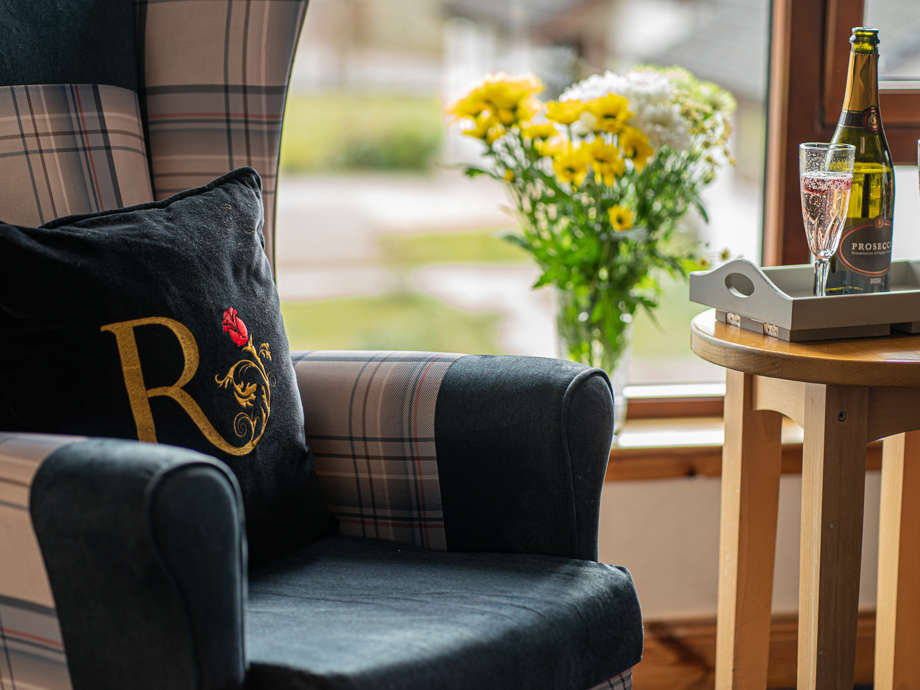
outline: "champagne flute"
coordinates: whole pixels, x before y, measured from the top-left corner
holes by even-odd
[[[814,296],[826,296],[826,286],[829,262],[838,247],[849,200],[855,156],[855,146],[848,144],[816,143],[801,143],[799,149],[799,165],[802,212],[806,237],[809,249],[815,259]]]

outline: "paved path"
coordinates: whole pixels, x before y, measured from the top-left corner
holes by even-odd
[[[441,264],[425,266],[410,272],[406,277],[384,267],[377,238],[382,234],[448,232],[511,226],[512,220],[501,208],[507,202],[500,186],[487,179],[470,180],[452,169],[427,176],[370,175],[290,178],[280,181],[278,216],[278,260],[279,292],[283,300],[313,300],[372,295],[404,287],[438,298],[448,304],[468,311],[497,311],[503,316],[499,339],[501,347],[509,352],[554,356],[556,348],[552,294],[549,290],[534,292],[530,288],[538,273],[533,265],[501,265]]]
[[[509,227],[514,220],[500,208],[507,202],[501,186],[488,179],[467,179],[457,170],[444,170],[425,176],[402,176],[389,174],[309,177],[281,177],[278,196],[278,265],[280,273],[284,268],[347,263],[374,263],[379,261],[377,238],[382,233],[448,232],[474,229]]]

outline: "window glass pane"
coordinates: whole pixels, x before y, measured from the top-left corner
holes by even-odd
[[[569,83],[604,69],[625,70],[637,64],[679,65],[730,90],[738,100],[731,146],[738,165],[724,169],[705,197],[711,223],[688,217],[687,229],[716,255],[722,251],[760,261],[768,21],[769,0],[508,0],[311,0],[295,65],[285,125],[279,186],[278,279],[289,331],[294,348],[373,348],[495,352],[556,356],[553,291],[530,289],[538,273],[528,255],[496,237],[514,225],[501,184],[487,179],[467,179],[457,166],[478,161],[479,144],[446,125],[442,109],[488,72],[535,72],[547,86],[546,98],[556,97]],[[642,315],[635,324],[631,382],[718,381],[723,373],[689,352],[689,319],[702,308],[689,303],[686,284],[668,280],[657,325]]]
[[[920,28],[920,14],[916,0],[865,0],[865,26],[879,29],[879,72],[880,80],[909,80],[920,81],[920,44],[917,40],[917,35]]]
[[[703,196],[711,219],[708,225],[698,218],[689,219],[690,230],[716,254],[723,249],[758,263],[761,258],[763,170],[764,163],[766,82],[768,50],[769,1],[765,0],[745,0],[741,2],[677,2],[634,0],[616,3],[615,35],[610,44],[608,60],[616,70],[643,63],[682,65],[701,78],[712,80],[733,93],[739,105],[734,118],[733,150],[737,165],[722,170],[715,184],[707,189]],[[658,315],[659,328],[644,316],[637,320],[630,379],[633,383],[672,381],[706,381],[722,379],[722,370],[697,358],[689,349],[688,323],[691,316],[705,308],[689,302],[686,283],[672,282]]]
[[[920,196],[918,192],[918,173],[916,165],[895,165],[895,182],[896,188],[895,209],[893,223],[893,246],[892,251],[894,259],[909,259],[916,260],[920,255]]]

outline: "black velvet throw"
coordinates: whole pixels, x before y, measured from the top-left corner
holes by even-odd
[[[263,249],[261,183],[254,169],[244,168],[168,199],[128,208],[55,220],[39,228],[0,225],[0,430],[109,436],[180,445],[209,454],[228,464],[239,479],[244,499],[251,554],[256,561],[303,544],[328,530],[329,519],[305,441],[303,413],[270,266]]]

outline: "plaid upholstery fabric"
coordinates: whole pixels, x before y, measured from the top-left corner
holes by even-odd
[[[153,200],[137,96],[133,91],[114,86],[78,84],[0,86],[0,216],[6,222],[24,225],[38,225],[57,217],[104,210]]]
[[[262,175],[265,207],[264,233],[268,257],[274,262],[274,215],[278,160],[286,92],[296,41],[306,12],[307,0],[261,0],[257,2],[234,2],[230,0],[136,0],[139,34],[144,44],[144,85],[141,96],[144,103],[154,191],[157,199],[204,183],[239,166],[250,165]]]
[[[463,355],[403,352],[316,352],[292,354],[305,413],[308,441],[314,453],[316,469],[330,509],[338,518],[342,534],[392,540],[440,550],[447,549],[434,436],[435,407],[441,382],[450,364]]]
[[[70,690],[71,684],[57,617],[54,609],[34,603],[0,595],[0,690],[14,690],[18,688],[33,690]]]
[[[631,668],[604,682],[589,689],[590,690],[632,690],[632,670]]]
[[[54,690],[71,687],[63,645],[50,587],[40,550],[32,527],[28,504],[31,483],[38,466],[57,448],[75,441],[78,437],[26,434],[0,433],[0,562],[16,566],[0,568],[0,690],[27,688]]]

